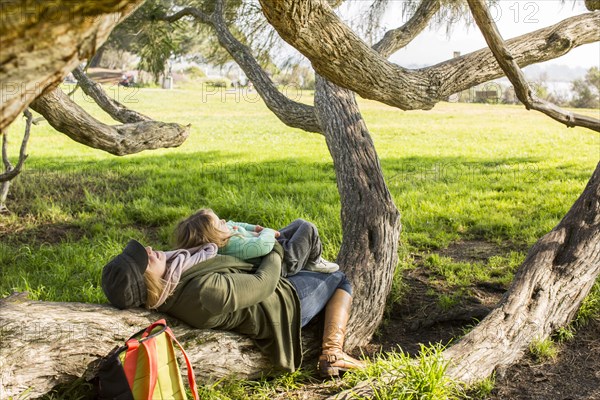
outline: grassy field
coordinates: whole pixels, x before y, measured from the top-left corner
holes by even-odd
[[[108,259],[120,250],[130,237],[157,248],[169,248],[172,230],[177,221],[200,207],[211,207],[222,217],[277,228],[300,216],[316,223],[324,239],[325,257],[334,259],[341,243],[340,208],[332,162],[323,137],[283,126],[253,93],[226,94],[197,90],[130,89],[111,87],[108,92],[132,108],[160,120],[192,125],[190,138],[179,148],[157,150],[120,158],[77,144],[44,123],[33,127],[25,171],[13,182],[7,205],[13,213],[0,216],[0,296],[26,290],[33,299],[64,301],[106,302],[100,286],[101,269]],[[581,192],[600,157],[600,135],[583,129],[568,129],[542,115],[517,106],[440,103],[432,110],[406,112],[361,99],[360,106],[379,154],[389,188],[402,215],[401,268],[414,268],[416,258],[452,285],[461,288],[480,281],[509,282],[529,246],[558,222]],[[485,262],[459,262],[436,253],[452,243],[470,240],[496,244],[502,252]],[[10,126],[10,154],[15,160],[24,124],[21,120]],[[74,99],[104,122],[112,122],[78,91]],[[310,102],[310,94],[305,93],[300,100]]]
[[[191,137],[179,148],[152,151],[120,158],[77,144],[44,123],[33,128],[25,170],[13,184],[7,205],[13,214],[0,216],[1,295],[28,289],[38,299],[98,302],[106,301],[99,286],[101,266],[132,237],[162,249],[169,246],[174,223],[200,207],[210,207],[226,218],[280,228],[298,216],[316,222],[324,239],[326,256],[334,259],[341,242],[338,197],[333,166],[323,137],[283,126],[252,93],[230,94],[201,91],[111,88],[107,91],[130,107],[160,120],[192,124]],[[360,105],[381,159],[386,179],[402,216],[402,258],[407,267],[413,259],[406,254],[428,254],[455,241],[477,239],[496,243],[515,251],[497,259],[487,268],[477,268],[483,280],[494,277],[506,281],[528,246],[557,223],[583,189],[600,156],[600,135],[581,129],[568,129],[540,114],[526,111],[521,107],[441,103],[430,111],[406,112],[361,99]],[[16,156],[23,125],[21,120],[8,129],[12,140],[9,154]],[[74,99],[101,120],[112,122],[78,91]],[[428,262],[440,271],[464,269],[443,258],[429,257]],[[307,92],[300,100],[311,101]]]

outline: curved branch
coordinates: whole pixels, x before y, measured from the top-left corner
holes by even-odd
[[[284,39],[308,58],[317,72],[338,85],[355,91],[364,98],[373,99],[404,110],[429,109],[452,94],[503,75],[502,69],[491,59],[491,52],[487,48],[428,68],[413,70],[403,68],[388,61],[365,43],[339,19],[325,2],[311,0],[260,0],[265,16]],[[517,63],[522,66],[555,58],[564,54],[575,47],[600,40],[600,13],[589,13],[567,19],[555,25],[509,40],[507,44]]]
[[[423,0],[419,5],[413,16],[401,27],[387,31],[382,39],[377,43],[372,48],[386,58],[407,45],[421,32],[428,26],[430,20],[439,10],[441,5],[439,0]]]
[[[207,24],[212,24],[212,17],[201,10],[195,7],[186,7],[174,14],[167,16],[161,16],[160,19],[170,23],[175,22],[187,16],[191,16],[198,21]]]
[[[269,109],[285,124],[291,127],[298,128],[310,132],[323,133],[315,115],[314,107],[291,100],[278,90],[274,83],[258,63],[252,54],[249,48],[236,39],[227,26],[222,14],[216,9],[212,15],[208,16],[200,10],[189,6],[175,14],[160,18],[170,22],[174,22],[186,16],[191,16],[200,22],[211,25],[221,46],[226,50],[243,70]]]
[[[7,148],[6,150],[7,145],[6,132],[1,133],[3,137],[2,142],[2,157],[5,168],[5,172],[0,175],[0,182],[6,182],[12,180],[20,173],[25,161],[28,156],[25,152],[30,135],[31,126],[33,122],[33,117],[31,113],[28,109],[24,109],[24,115],[26,118],[26,124],[24,136],[22,140],[17,164],[14,168],[8,159]]]
[[[525,76],[514,59],[511,53],[507,48],[496,25],[493,21],[485,2],[481,0],[467,0],[473,16],[494,56],[502,69],[515,88],[515,92],[519,100],[524,104],[527,109],[533,109],[541,112],[560,122],[565,124],[569,127],[582,126],[596,131],[600,131],[600,120],[595,118],[566,111],[551,103],[537,97],[529,88]]]
[[[182,144],[189,135],[189,126],[184,126],[174,123],[167,123],[155,121],[148,121],[112,126],[104,124],[95,119],[76,104],[60,89],[56,88],[40,96],[31,104],[31,108],[43,115],[52,127],[68,136],[72,139],[87,146],[103,150],[118,156],[135,153],[145,150],[167,147],[176,147]]]
[[[109,97],[102,88],[101,85],[89,78],[80,66],[79,66],[72,71],[72,72],[85,94],[89,96],[108,114],[115,120],[124,123],[132,123],[151,120],[152,119],[133,110],[129,109],[119,102]]]

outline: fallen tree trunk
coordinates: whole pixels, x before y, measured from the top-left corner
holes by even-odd
[[[43,395],[59,384],[68,383],[82,376],[87,379],[94,377],[101,358],[136,332],[160,318],[165,318],[190,357],[198,383],[217,380],[227,376],[235,376],[239,378],[255,378],[270,371],[271,367],[269,360],[255,347],[251,339],[231,332],[195,329],[169,316],[143,309],[119,310],[109,305],[77,303],[32,301],[28,299],[26,293],[18,293],[0,300],[0,334],[1,340],[0,365],[0,399],[17,398],[25,392],[32,397]],[[316,348],[309,348],[306,344],[320,344],[311,331],[303,332],[305,347],[305,360],[309,360],[316,355]],[[181,371],[185,376],[185,367]]]

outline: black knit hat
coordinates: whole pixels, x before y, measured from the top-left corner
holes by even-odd
[[[148,265],[148,255],[143,245],[137,241],[132,239],[126,246],[123,252],[115,257],[104,267],[102,275],[102,287],[105,294],[109,301],[115,306],[121,309],[143,306],[147,298],[147,289],[143,275]]]

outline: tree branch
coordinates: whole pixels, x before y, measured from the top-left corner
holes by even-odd
[[[419,5],[417,9],[410,19],[401,27],[387,31],[382,39],[377,43],[372,48],[386,58],[407,45],[420,33],[428,26],[430,20],[439,10],[441,5],[439,0],[423,0]]]
[[[152,120],[113,126],[104,124],[95,119],[76,104],[59,88],[54,89],[41,95],[31,104],[31,108],[43,115],[52,127],[68,136],[72,139],[87,146],[103,150],[118,156],[135,153],[145,150],[167,147],[176,147],[182,144],[189,135],[189,127],[174,123],[166,123]]]
[[[20,173],[25,161],[28,156],[29,155],[25,154],[28,141],[30,136],[30,132],[33,119],[31,112],[26,108],[23,113],[26,118],[26,124],[24,136],[21,145],[17,164],[14,168],[8,159],[7,150],[7,136],[6,132],[3,132],[2,153],[3,162],[5,167],[5,172],[0,175],[0,182],[6,182],[12,180]]]
[[[109,97],[102,88],[101,85],[89,78],[80,66],[79,66],[72,71],[72,72],[85,94],[89,96],[108,114],[115,120],[124,123],[132,123],[151,120],[151,118],[137,112],[126,107],[119,102]]]
[[[160,19],[170,23],[176,22],[184,17],[189,16],[193,17],[196,20],[205,24],[212,24],[211,16],[208,15],[201,10],[195,7],[187,7],[174,14],[168,16],[164,16],[160,17]]]
[[[485,2],[481,0],[467,0],[473,16],[494,56],[502,69],[515,88],[515,93],[519,100],[524,104],[527,109],[533,109],[541,112],[560,122],[565,124],[569,127],[582,126],[596,131],[600,131],[600,120],[595,118],[566,111],[551,103],[537,97],[528,86],[525,76],[514,59],[511,53],[505,45],[500,33],[496,25],[493,21]]]
[[[200,10],[190,7],[170,16],[163,17],[164,21],[174,22],[186,16],[192,16],[200,22],[210,25],[213,29],[221,46],[226,50],[245,73],[268,108],[286,125],[310,132],[323,133],[315,115],[314,107],[291,100],[278,90],[274,83],[258,63],[252,54],[249,48],[236,39],[228,28],[225,20],[219,10],[219,3],[217,1],[215,11],[212,15],[208,16]]]
[[[403,68],[388,61],[365,43],[339,19],[327,4],[321,1],[301,0],[260,0],[265,16],[283,38],[311,61],[315,71],[338,85],[353,90],[364,98],[373,99],[406,110],[431,108],[438,102],[459,91],[501,76],[503,70],[491,59],[491,52],[487,48],[428,68],[413,70]],[[522,66],[555,58],[564,54],[574,47],[600,40],[600,13],[588,13],[567,19],[553,26],[530,33],[508,41],[507,45],[513,54],[517,63]]]

